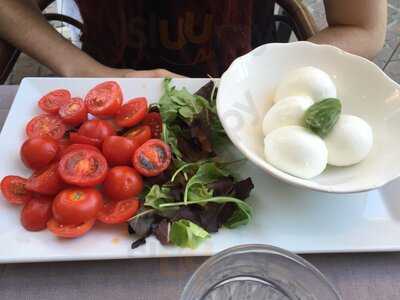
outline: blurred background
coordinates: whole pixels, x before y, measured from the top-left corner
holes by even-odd
[[[388,74],[391,78],[400,83],[400,0],[388,0],[388,25],[385,46],[380,52],[373,61]],[[6,84],[19,84],[22,78],[28,76],[50,76],[54,74],[45,67],[23,54],[22,54],[18,60],[12,72],[6,82]],[[324,28],[326,24],[325,14],[323,0],[303,0],[304,4],[306,5],[313,16],[319,28]],[[48,13],[61,13],[79,19],[79,14],[73,7],[73,1],[68,1],[58,0],[45,11]],[[60,22],[52,22],[53,26],[61,33],[72,42],[78,46],[80,45],[79,38],[79,32]]]

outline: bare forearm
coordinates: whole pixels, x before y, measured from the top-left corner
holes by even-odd
[[[0,0],[0,37],[47,66],[56,73],[63,76],[91,76],[91,73],[99,72],[104,67],[65,39],[55,30],[47,22],[36,5],[30,0]]]
[[[310,39],[310,41],[321,44],[331,44],[351,53],[369,58],[373,58],[383,46],[385,38],[387,15],[387,0],[324,0],[327,20],[329,27],[323,30]]]
[[[316,34],[316,35],[310,38],[310,41],[319,44],[328,44],[333,45],[346,51],[351,53],[365,57],[371,59],[375,56],[382,46],[382,41],[371,42],[372,37],[370,33],[366,30],[362,28],[354,26],[336,26],[332,27],[329,27]]]

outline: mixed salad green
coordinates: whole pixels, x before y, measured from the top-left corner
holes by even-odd
[[[148,236],[155,235],[162,244],[170,244],[182,247],[196,248],[201,242],[209,238],[211,233],[215,233],[222,227],[233,229],[250,221],[252,216],[252,209],[245,201],[254,187],[251,178],[240,180],[235,177],[231,170],[231,166],[235,165],[239,161],[222,161],[221,154],[229,141],[226,136],[216,112],[216,100],[217,86],[211,81],[194,94],[190,93],[186,88],[178,89],[171,85],[171,79],[165,79],[163,85],[163,95],[157,104],[152,105],[152,110],[160,112],[163,123],[162,138],[170,147],[173,154],[173,160],[169,169],[158,176],[147,179],[145,189],[141,196],[142,204],[141,210],[129,222],[129,232],[139,237],[131,246],[135,248],[143,244]]]

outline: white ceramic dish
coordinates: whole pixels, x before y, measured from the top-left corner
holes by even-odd
[[[254,209],[254,218],[249,225],[233,230],[222,230],[195,250],[161,246],[157,240],[150,238],[146,244],[134,250],[130,248],[132,238],[127,235],[126,226],[108,227],[97,224],[91,232],[82,238],[71,240],[60,240],[47,231],[33,233],[24,230],[19,221],[19,208],[8,204],[0,197],[0,263],[50,261],[108,259],[178,256],[200,256],[211,255],[229,247],[242,244],[269,244],[300,253],[330,252],[381,251],[400,250],[400,205],[398,201],[400,190],[400,182],[394,182],[383,189],[367,193],[348,195],[327,194],[294,187],[275,179],[253,164],[249,162],[238,170],[242,177],[251,176],[256,184],[249,202]],[[106,79],[55,79],[38,78],[23,80],[0,136],[0,178],[10,174],[29,175],[29,171],[21,164],[19,157],[19,148],[23,141],[25,123],[40,111],[36,105],[37,98],[51,90],[62,87],[70,89],[75,96],[83,96],[92,86]],[[118,79],[127,99],[134,96],[145,95],[152,101],[157,101],[161,94],[161,79]],[[173,82],[179,87],[186,86],[190,91],[194,91],[207,82],[207,79],[180,79]]]
[[[232,141],[249,159],[268,173],[286,182],[315,190],[338,193],[348,193],[366,191],[380,187],[400,176],[400,86],[392,80],[370,61],[344,52],[332,46],[320,46],[307,42],[298,42],[287,44],[270,44],[262,46],[235,60],[228,70],[224,73],[221,79],[217,103],[218,112],[224,127]],[[344,113],[359,116],[368,122],[373,129],[374,143],[372,150],[364,161],[351,167],[329,167],[319,176],[310,180],[301,179],[282,172],[264,160],[262,121],[267,110],[271,107],[275,88],[282,77],[289,71],[304,66],[312,66],[320,68],[331,76],[337,86],[338,98],[342,100]]]

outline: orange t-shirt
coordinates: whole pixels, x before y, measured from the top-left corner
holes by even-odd
[[[256,46],[271,40],[271,20],[275,0],[144,0],[75,0],[79,6],[84,23],[84,29],[82,37],[83,50],[102,63],[114,67],[127,67],[137,69],[165,68],[177,73],[194,77],[203,77],[209,75],[216,77],[220,76],[235,58],[246,53]]]

